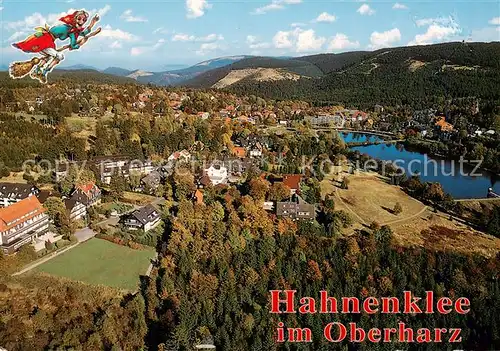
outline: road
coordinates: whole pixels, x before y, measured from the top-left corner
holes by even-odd
[[[75,232],[75,236],[77,239],[79,243],[86,241],[94,237],[96,234],[93,230],[87,227],[78,230]]]

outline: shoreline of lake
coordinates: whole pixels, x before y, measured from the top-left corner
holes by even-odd
[[[417,151],[408,150],[403,143],[394,144],[376,143],[371,145],[350,147],[350,149],[380,160],[393,162],[400,161],[404,164],[405,173],[410,174],[415,174],[417,170],[422,181],[440,183],[445,191],[457,199],[486,198],[488,193],[488,188],[492,188],[494,192],[500,193],[500,176],[489,170],[481,169],[481,175],[474,176],[460,173],[460,168],[459,160],[454,160],[447,157],[438,157]],[[375,135],[366,133],[361,134],[354,131],[349,133],[343,132],[339,133],[345,142],[375,142],[383,139]],[[406,168],[416,163],[426,164],[428,172],[428,165],[435,161],[438,165],[427,173],[422,175],[421,169],[415,170]],[[468,173],[475,167],[464,160],[462,169],[469,168]]]

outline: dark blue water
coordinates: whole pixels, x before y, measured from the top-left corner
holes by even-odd
[[[341,133],[342,138],[343,138],[346,143],[355,142],[373,142],[382,141],[384,140],[380,137],[375,135],[370,134],[358,133]]]
[[[379,144],[375,145],[354,147],[352,149],[368,155],[374,158],[387,161],[396,161],[396,165],[404,169],[407,175],[415,174],[419,174],[422,181],[440,183],[445,191],[457,199],[476,198],[486,198],[489,187],[493,188],[496,193],[500,193],[500,177],[490,172],[480,169],[472,173],[474,168],[465,164],[461,165],[459,161],[432,158],[425,154],[417,152],[408,151],[404,147],[391,144]],[[353,141],[372,141],[383,140],[373,135],[370,140],[361,140],[357,138],[365,138],[366,135],[351,133],[340,133],[346,142]]]

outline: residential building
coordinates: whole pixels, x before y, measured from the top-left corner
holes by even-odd
[[[316,216],[315,207],[314,205],[308,203],[299,196],[295,194],[293,201],[287,202],[278,202],[276,206],[276,212],[278,217],[286,217],[290,218],[294,220],[314,220]]]
[[[93,160],[93,165],[97,170],[97,172],[100,176],[102,182],[110,185],[112,176],[122,176],[129,179],[130,174],[134,172],[138,174],[146,175],[155,170],[155,168],[150,160],[133,160],[128,156],[104,156],[102,157],[98,157]]]
[[[146,232],[154,228],[160,224],[161,220],[161,216],[157,209],[152,205],[150,204],[138,209],[127,215],[123,219],[123,225],[129,230],[142,230]]]
[[[141,179],[141,184],[146,188],[151,189],[153,190],[158,188],[161,183],[162,177],[161,173],[157,171],[153,171]]]
[[[205,173],[198,181],[198,187],[200,188],[204,188],[212,184],[210,179]]]
[[[130,174],[134,172],[145,176],[155,170],[155,168],[150,160],[133,160],[128,156],[100,156],[88,162],[60,161],[56,162],[55,172],[54,170],[55,180],[58,182],[67,176],[70,166],[84,167],[88,164],[100,178],[101,181],[106,184],[110,184],[112,176],[122,176],[129,179]]]
[[[296,194],[300,194],[300,189],[301,175],[297,174],[288,174],[283,176],[283,184],[290,188],[291,194],[292,195]]]
[[[177,151],[170,155],[168,159],[166,160],[170,161],[189,162],[191,159],[191,154],[185,149],[181,151]]]
[[[28,184],[16,183],[0,183],[0,207],[6,207],[29,197],[39,195],[40,191],[36,186]]]
[[[87,213],[87,208],[84,203],[80,202],[77,197],[74,197],[67,199],[64,201],[69,218],[71,221],[75,221],[86,217]]]
[[[246,149],[243,147],[234,147],[232,150],[232,154],[237,157],[240,158],[244,158],[246,155]]]
[[[265,201],[263,204],[262,208],[267,211],[273,211],[274,209],[274,202],[272,201]]]
[[[73,199],[84,204],[87,208],[96,205],[100,203],[101,199],[101,191],[94,182],[89,182],[89,183],[76,186],[74,190],[71,195],[71,199]]]
[[[258,157],[262,156],[262,149],[256,148],[258,147],[254,147],[250,149],[249,154],[250,157]]]
[[[212,164],[209,168],[204,170],[205,175],[208,176],[208,177],[213,185],[223,184],[227,183],[228,177],[228,170],[225,166],[215,163],[217,164]]]
[[[454,128],[453,125],[447,122],[444,116],[442,116],[436,121],[435,126],[437,127],[443,132],[449,132],[453,131]]]
[[[10,254],[15,252],[22,246],[28,243],[33,242],[35,238],[47,232],[49,228],[49,218],[46,213],[46,210],[35,196],[30,196],[5,208],[0,208],[0,247],[4,253]]]

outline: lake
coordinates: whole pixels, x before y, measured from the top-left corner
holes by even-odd
[[[488,190],[491,186],[496,193],[500,193],[500,177],[490,172],[480,169],[473,173],[474,167],[466,165],[461,165],[458,160],[448,160],[431,157],[424,153],[409,151],[405,149],[402,145],[388,144],[379,144],[375,145],[351,147],[352,150],[358,150],[360,153],[369,155],[370,157],[386,161],[397,161],[397,165],[405,170],[407,175],[414,174],[419,174],[422,181],[440,183],[445,191],[457,199],[478,198],[486,198]],[[340,133],[343,138],[346,142],[369,142],[382,141],[383,139],[377,136],[357,133]],[[461,173],[461,166],[463,170]]]

